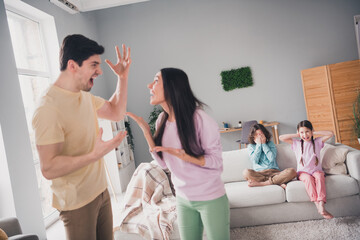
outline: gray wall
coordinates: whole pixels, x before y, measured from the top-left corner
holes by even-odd
[[[356,39],[354,29],[353,16],[360,13],[360,1],[356,0],[255,0],[200,0],[196,1],[152,0],[148,2],[96,11],[99,40],[110,50],[104,55],[114,58],[113,45],[125,43],[132,47],[132,63],[129,86],[128,110],[133,112],[147,119],[152,108],[149,104],[149,91],[145,85],[151,82],[156,72],[161,68],[170,66],[182,68],[188,73],[194,93],[209,106],[208,112],[215,118],[218,123],[228,122],[234,125],[239,121],[255,120],[280,121],[279,134],[294,132],[297,123],[306,118],[300,71],[312,67],[357,59]],[[251,66],[255,86],[226,92],[222,89],[220,75],[221,71],[245,66]],[[139,128],[131,121],[135,142],[135,158],[137,163],[151,160],[146,143]],[[240,137],[239,132],[222,134],[223,150],[230,150],[239,148],[235,141]],[[104,77],[107,81],[108,95],[112,93],[115,87],[115,81],[109,81],[113,74],[105,68]]]

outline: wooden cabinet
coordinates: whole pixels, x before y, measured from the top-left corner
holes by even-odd
[[[301,73],[307,116],[308,120],[312,122],[315,130],[331,130],[335,133],[337,142],[342,143],[360,149],[360,145],[354,132],[354,118],[352,110],[353,105],[360,90],[360,60],[351,61],[333,64],[302,70]]]

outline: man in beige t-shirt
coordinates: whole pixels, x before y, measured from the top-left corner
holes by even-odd
[[[117,58],[117,64],[106,61],[118,78],[116,90],[112,97],[108,101],[89,93],[97,76],[102,74],[100,55],[104,52],[104,48],[94,41],[78,34],[67,36],[63,41],[60,53],[60,68],[61,72],[58,78],[42,98],[33,116],[33,126],[35,133],[37,148],[39,154],[42,174],[46,178],[52,180],[53,206],[59,210],[61,219],[64,223],[67,239],[74,240],[102,240],[113,239],[112,229],[113,224],[110,198],[107,187],[103,156],[119,145],[127,133],[122,131],[112,139],[106,142],[102,141],[102,130],[98,126],[98,117],[116,121],[123,119],[126,111],[127,95],[127,87],[129,68],[131,63],[130,50],[123,45],[123,56],[116,46]]]

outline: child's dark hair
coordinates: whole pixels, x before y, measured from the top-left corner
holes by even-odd
[[[69,35],[64,38],[61,48],[60,53],[60,70],[63,71],[67,68],[67,64],[70,59],[75,61],[79,66],[82,66],[83,61],[87,60],[90,57],[94,55],[100,55],[104,53],[104,47],[100,45],[96,42],[82,35],[78,34],[72,34],[74,35]]]
[[[270,132],[261,124],[255,124],[251,129],[248,139],[250,144],[255,144],[254,138],[255,140],[255,134],[257,130],[261,130],[265,136],[266,140],[266,142],[267,144],[270,140],[272,136]]]
[[[300,122],[297,126],[297,130],[298,132],[301,127],[305,127],[311,130],[312,131],[313,131],[313,127],[310,121],[306,120],[304,120]],[[313,149],[315,156],[316,159],[315,164],[317,167],[319,160],[318,162],[318,157],[316,156],[315,149],[315,145],[313,136],[312,135],[311,140],[313,145]],[[303,155],[303,147],[304,141],[305,140],[301,139],[301,149]],[[304,167],[303,159],[301,156],[300,162]]]

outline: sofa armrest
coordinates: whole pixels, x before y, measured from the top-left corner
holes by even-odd
[[[29,234],[19,234],[21,235],[17,235],[7,238],[10,240],[39,240],[38,236],[37,235]]]
[[[360,151],[349,151],[346,158],[346,163],[348,170],[350,176],[356,179],[359,183],[360,186]]]
[[[14,235],[22,234],[22,232],[18,219],[14,217],[9,217],[11,218],[6,218],[0,219],[0,228],[3,229],[6,234],[10,237]]]
[[[9,217],[11,218],[6,218],[0,219],[0,227],[7,235],[9,240],[39,240],[38,236],[33,234],[22,234],[22,232],[20,224],[17,218],[13,217]]]

